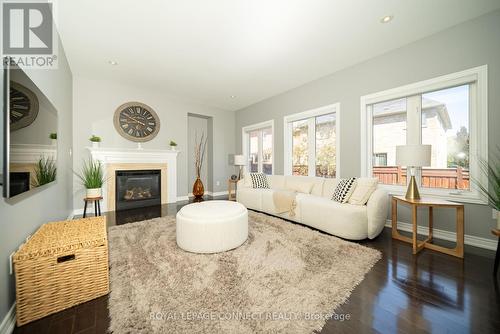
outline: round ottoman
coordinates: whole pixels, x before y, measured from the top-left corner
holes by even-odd
[[[245,242],[248,237],[248,210],[240,203],[229,201],[222,201],[209,201],[190,204],[181,208],[176,217],[176,231],[177,245],[184,250],[196,253],[212,253],[221,252],[236,248]]]

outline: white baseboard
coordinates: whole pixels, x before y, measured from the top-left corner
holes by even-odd
[[[498,241],[496,240],[484,238],[466,234],[464,237],[464,244],[490,250],[496,250]],[[454,242],[456,239],[456,233],[444,230],[433,228],[433,235],[435,238]],[[398,229],[403,231],[412,232],[412,224],[402,222],[398,222]],[[417,234],[428,235],[429,230],[427,226],[417,226]],[[385,226],[388,227],[392,227],[392,222],[388,219]]]
[[[0,325],[0,334],[10,334],[14,331],[16,319],[16,303],[14,303],[11,307],[7,314],[5,316]]]
[[[177,198],[177,202],[182,201],[187,201],[189,200],[189,196],[180,196],[178,197]]]

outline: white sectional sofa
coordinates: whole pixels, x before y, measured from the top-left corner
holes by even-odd
[[[372,239],[380,234],[386,222],[389,202],[387,193],[379,187],[372,193],[366,205],[342,204],[331,199],[338,182],[338,179],[329,179],[317,177],[270,175],[267,176],[270,189],[253,189],[249,175],[245,175],[243,179],[238,182],[237,189],[237,200],[248,208],[288,219],[346,239],[357,240],[368,238]],[[297,193],[296,199],[297,205],[294,218],[287,213],[278,214],[275,210],[273,199],[273,193],[279,189],[287,189],[287,182],[290,186],[299,182],[313,183],[311,193]]]

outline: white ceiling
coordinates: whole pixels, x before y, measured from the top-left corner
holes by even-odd
[[[228,110],[236,110],[417,40],[462,22],[500,8],[499,0],[252,0],[61,0],[56,3],[57,21],[61,37],[74,75],[111,79],[159,89],[169,93]],[[386,15],[394,15],[394,20],[387,24],[380,24],[380,18]],[[118,61],[118,66],[108,65],[109,60]]]

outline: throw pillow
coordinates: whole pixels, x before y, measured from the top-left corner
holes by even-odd
[[[347,203],[348,200],[354,190],[356,182],[356,178],[349,178],[345,179],[341,179],[336,188],[333,195],[332,200],[336,201],[340,203]]]
[[[378,178],[358,178],[356,184],[355,188],[353,192],[348,201],[349,204],[360,205],[365,205],[373,192],[376,190],[378,183]]]
[[[251,180],[252,184],[252,188],[257,189],[261,188],[268,189],[269,189],[269,184],[267,178],[267,176],[263,173],[250,173]]]

